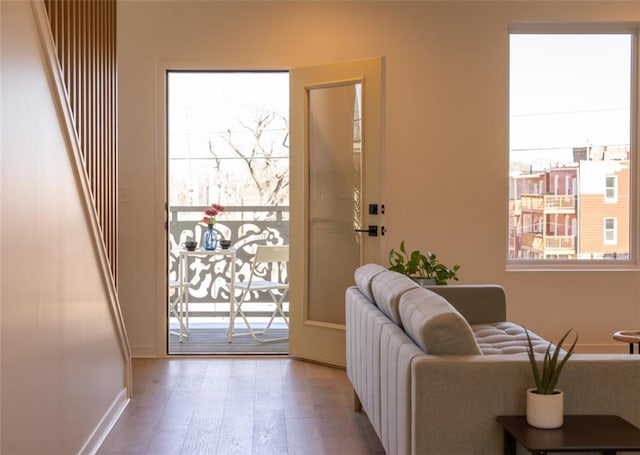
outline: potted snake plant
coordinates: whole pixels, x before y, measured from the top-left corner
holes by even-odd
[[[553,344],[549,343],[544,354],[541,369],[538,364],[529,332],[525,328],[528,344],[527,351],[534,380],[536,386],[527,390],[526,407],[526,418],[528,424],[535,427],[548,429],[561,427],[563,423],[563,392],[556,387],[562,370],[571,356],[578,340],[577,333],[571,346],[562,358],[560,358],[562,346],[572,329],[566,332],[552,352],[550,352]]]

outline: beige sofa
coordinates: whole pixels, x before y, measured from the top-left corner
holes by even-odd
[[[520,326],[506,321],[506,303],[503,288],[493,285],[466,285],[422,288],[406,277],[375,264],[366,264],[355,271],[356,286],[346,289],[347,373],[356,394],[356,401],[366,413],[388,454],[453,455],[496,455],[502,453],[503,438],[502,429],[496,421],[498,415],[525,414],[525,390],[533,385],[526,350],[526,335]],[[627,354],[575,354],[566,365],[558,386],[565,392],[565,414],[617,414],[640,427],[640,357]],[[532,333],[537,352],[545,349],[549,343]]]

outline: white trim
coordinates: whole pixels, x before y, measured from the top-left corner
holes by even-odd
[[[107,411],[98,424],[88,439],[78,453],[79,455],[92,454],[97,453],[104,441],[119,419],[127,407],[130,402],[127,389],[122,389],[118,394]]]
[[[618,176],[614,175],[605,175],[605,182],[604,203],[618,203]],[[613,186],[609,187],[607,184],[608,179],[613,179]],[[613,197],[608,197],[608,189],[612,189],[613,193]]]
[[[158,346],[154,344],[149,344],[145,345],[131,345],[132,354],[132,358],[161,358],[166,356],[166,349],[159,352]]]
[[[506,257],[506,271],[553,271],[557,270],[568,271],[636,271],[640,270],[640,242],[638,238],[640,231],[640,208],[637,203],[640,199],[640,89],[639,85],[640,59],[640,22],[619,21],[597,22],[574,22],[525,21],[511,23],[508,28],[508,36],[516,34],[631,34],[631,49],[630,64],[632,73],[630,83],[630,164],[629,213],[629,260],[587,260],[583,259],[561,260],[549,259],[531,260]],[[510,145],[507,155],[507,170],[509,165]],[[507,120],[507,139],[509,136],[510,126]],[[573,179],[574,189],[572,193],[576,194],[575,188],[576,180]],[[508,213],[506,220],[508,225],[510,218]],[[616,197],[619,190],[616,186]]]
[[[156,312],[156,346],[146,345],[132,346],[133,357],[156,358],[169,357],[184,357],[188,354],[169,353],[168,326],[168,274],[169,264],[168,237],[169,233],[168,228],[169,219],[168,212],[168,132],[167,125],[168,73],[173,72],[230,72],[289,73],[289,69],[268,67],[260,68],[247,68],[237,65],[226,67],[203,60],[178,61],[174,60],[161,60],[156,62],[155,90],[157,95],[155,112],[156,136],[154,146],[155,154],[154,181],[155,187],[154,210],[153,219],[160,228],[154,231],[154,243],[156,247],[154,251],[154,261],[156,268],[154,278],[155,299],[159,306]],[[161,256],[156,252],[162,252]]]
[[[161,228],[154,230],[154,256],[153,260],[157,267],[154,274],[155,280],[155,290],[154,301],[159,305],[156,309],[156,344],[155,348],[140,346],[136,348],[136,357],[166,357],[168,353],[168,229],[169,218],[167,211],[168,207],[167,144],[167,72],[169,68],[168,64],[164,62],[158,62],[156,66],[156,78],[155,83],[157,96],[155,113],[156,117],[155,162],[154,174],[155,196],[153,207],[153,218],[156,226]],[[155,355],[151,353],[155,351]]]
[[[640,233],[640,209],[637,207],[640,200],[640,184],[638,181],[640,177],[640,134],[640,78],[640,24],[636,23],[635,29],[633,33],[632,45],[631,66],[632,71],[631,80],[631,99],[630,114],[631,118],[636,120],[631,122],[630,155],[631,164],[630,169],[630,212],[629,216],[630,226],[629,232],[630,236],[629,252],[631,257],[636,265],[640,266],[640,241],[637,240]]]
[[[616,217],[603,217],[603,245],[617,245],[618,241],[617,231],[618,229],[618,221]],[[607,221],[613,221],[613,227],[608,229],[607,225]],[[613,233],[613,239],[607,239],[607,233]]]
[[[640,271],[640,266],[627,262],[619,260],[610,260],[606,259],[600,260],[588,260],[576,261],[557,260],[511,259],[505,270],[508,272],[590,272],[636,272]]]
[[[508,34],[589,34],[594,33],[603,34],[607,33],[612,34],[622,34],[635,33],[640,27],[640,22],[627,21],[587,22],[557,21],[517,21],[510,23]]]

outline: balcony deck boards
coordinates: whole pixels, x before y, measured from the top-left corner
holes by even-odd
[[[198,318],[192,317],[190,323],[190,334],[180,342],[178,335],[169,334],[169,354],[184,355],[225,355],[258,354],[288,354],[288,340],[258,343],[250,336],[235,336],[229,344],[227,340],[227,325],[222,323],[198,322]],[[284,324],[278,323],[265,334],[259,336],[267,341],[288,336],[288,329]],[[236,333],[246,333],[248,329],[242,328],[237,322],[236,327]],[[172,331],[177,331],[177,324],[172,326]]]

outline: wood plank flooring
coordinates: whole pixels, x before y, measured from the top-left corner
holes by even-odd
[[[184,454],[188,455],[211,454],[280,454],[357,455],[384,454],[384,450],[366,416],[353,410],[353,393],[345,371],[287,358],[244,357],[232,358],[133,359],[134,396],[131,403],[98,452],[102,455],[129,454]]]

